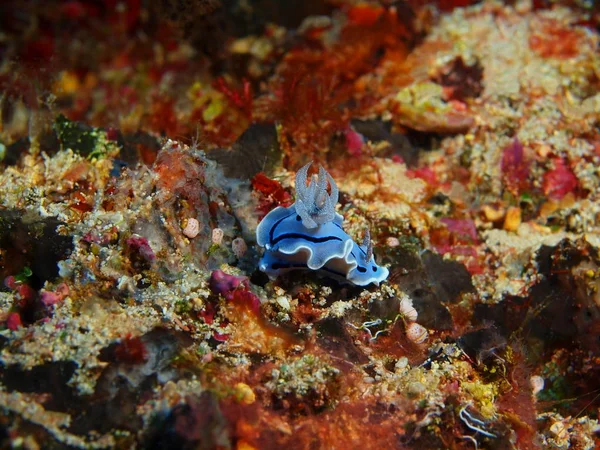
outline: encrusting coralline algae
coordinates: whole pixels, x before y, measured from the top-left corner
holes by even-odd
[[[256,2],[137,2],[5,3],[0,8],[3,35],[0,62],[0,405],[0,446],[31,448],[363,448],[593,449],[599,446],[599,281],[598,230],[600,179],[598,8],[585,2],[407,2],[287,2],[282,8],[264,8]],[[333,235],[341,245],[324,245]]]

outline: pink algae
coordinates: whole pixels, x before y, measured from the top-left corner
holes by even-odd
[[[543,191],[551,200],[560,200],[567,194],[576,190],[578,186],[578,182],[576,177],[572,170],[567,165],[563,159],[557,159],[554,160],[554,168],[551,170],[545,173],[543,180]]]
[[[352,157],[358,157],[362,155],[362,148],[364,144],[364,139],[362,135],[354,130],[350,125],[344,131],[344,135],[348,152]]]
[[[6,320],[6,324],[7,328],[13,331],[23,326],[22,323],[21,318],[19,314],[15,312],[9,314]]]
[[[525,190],[529,187],[530,162],[525,158],[523,145],[516,137],[511,144],[504,148],[502,155],[501,168],[503,180],[507,189],[512,193],[516,195]]]
[[[54,291],[42,291],[40,295],[40,299],[41,303],[45,306],[51,306],[55,305],[59,303],[67,296],[69,292],[69,287],[64,283],[60,283]]]
[[[235,289],[241,286],[246,287],[248,282],[246,277],[240,277],[232,275],[227,274],[219,269],[212,272],[210,277],[209,284],[210,289],[214,294],[218,294],[225,295]]]
[[[478,242],[478,236],[475,224],[472,219],[464,219],[442,218],[440,221],[445,224],[450,232],[455,235],[457,239],[461,241],[465,241],[474,243]]]
[[[435,186],[438,184],[438,179],[437,175],[433,169],[429,166],[426,166],[415,169],[407,170],[407,174],[412,178],[417,178],[421,179],[430,185]]]
[[[253,292],[249,290],[249,283],[247,278],[230,275],[219,269],[212,272],[209,282],[209,286],[213,294],[221,294],[228,302],[247,307],[258,315],[260,308],[260,299]]]
[[[443,218],[439,221],[446,225],[446,229],[435,229],[430,232],[430,239],[432,245],[439,254],[449,254],[453,256],[458,257],[463,261],[468,271],[472,274],[478,274],[483,272],[479,259],[477,247],[480,243],[475,224],[471,219],[463,219]]]
[[[155,260],[156,256],[153,251],[149,244],[147,239],[140,236],[134,235],[127,239],[127,244],[130,249],[131,250],[136,253],[149,263]]]

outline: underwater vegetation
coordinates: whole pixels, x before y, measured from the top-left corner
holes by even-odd
[[[197,0],[184,2],[132,0],[3,2],[0,8],[0,448],[297,449],[594,449],[600,447],[600,9],[596,1],[495,1]]]

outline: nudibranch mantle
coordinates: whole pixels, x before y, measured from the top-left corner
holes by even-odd
[[[318,178],[312,177],[307,187],[306,183],[310,163],[298,171],[296,178],[296,203],[286,208],[279,207],[269,212],[256,228],[257,244],[265,248],[265,252],[259,263],[259,268],[273,279],[283,272],[296,269],[306,269],[322,271],[328,275],[363,287],[371,283],[378,284],[386,279],[389,273],[388,269],[377,265],[374,260],[368,229],[362,246],[355,243],[343,229],[343,217],[334,210],[338,195],[338,190],[332,177],[321,167]],[[330,193],[326,192],[329,183]]]

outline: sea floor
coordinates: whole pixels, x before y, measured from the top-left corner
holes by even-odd
[[[0,448],[282,449],[596,449],[600,443],[600,6],[594,1],[351,1],[198,0],[194,1],[76,0],[40,2],[4,2],[0,13]],[[343,232],[359,244],[369,229],[375,261],[390,272],[381,284],[355,285],[342,262],[315,269],[284,271],[272,280],[258,268],[265,249],[257,244],[256,227],[270,211],[298,201],[296,172],[308,162],[332,175],[323,192],[313,191],[317,208],[339,188],[335,212],[343,217]],[[299,266],[330,236],[322,224],[309,245],[287,257]]]

